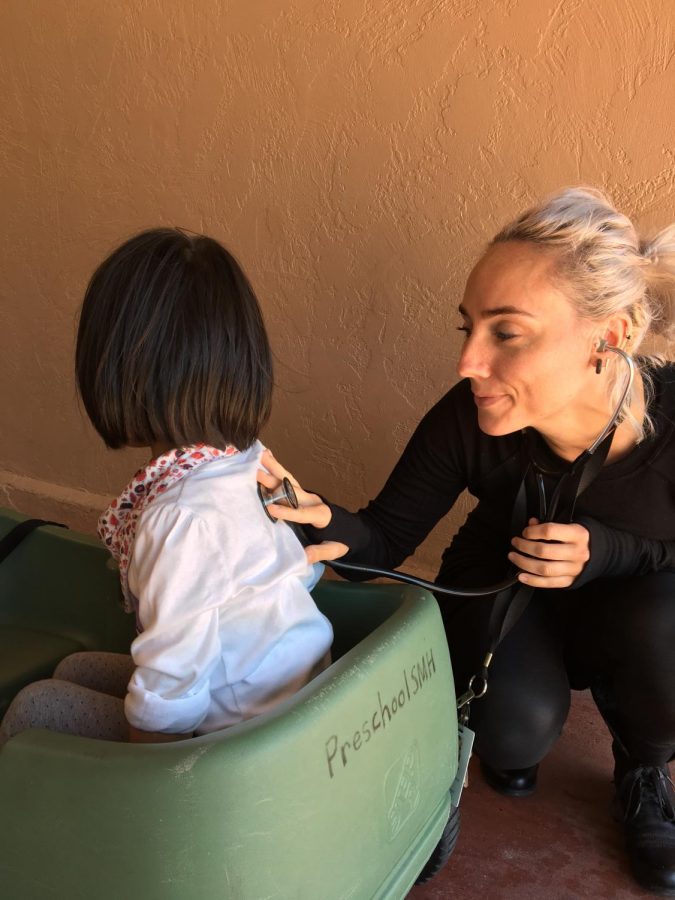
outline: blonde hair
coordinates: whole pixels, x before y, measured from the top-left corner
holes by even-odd
[[[562,280],[571,302],[581,316],[599,321],[620,313],[627,313],[632,324],[631,343],[623,349],[633,354],[648,332],[671,338],[675,331],[675,223],[648,240],[640,238],[630,219],[618,211],[601,191],[586,187],[564,188],[522,214],[498,233],[490,244],[512,241],[526,241],[554,251],[555,271]],[[632,423],[639,440],[654,429],[646,410],[642,423],[632,415],[628,396],[621,415]],[[614,404],[618,402],[624,381],[621,368],[615,366],[609,380],[610,401]],[[658,364],[663,360],[653,357],[639,362],[647,399],[653,387],[643,363]]]

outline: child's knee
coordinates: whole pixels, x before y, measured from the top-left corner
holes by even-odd
[[[85,651],[81,651],[69,655],[59,662],[56,667],[53,674],[53,678],[78,683],[78,677],[81,675],[82,671],[87,669],[87,657],[90,655]]]
[[[132,658],[127,654],[99,651],[82,651],[70,655],[61,661],[55,669],[53,678],[121,698],[125,696],[127,685],[135,668]]]
[[[11,702],[0,724],[0,746],[16,734],[31,727],[41,707],[51,699],[51,679],[33,682],[21,689]]]

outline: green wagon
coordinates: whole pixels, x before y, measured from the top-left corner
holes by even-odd
[[[429,593],[409,587],[321,582],[314,591],[316,602],[334,624],[333,665],[273,712],[220,732],[175,743],[153,745],[112,743],[35,730],[17,735],[0,750],[0,895],[7,900],[92,900],[262,900],[266,898],[305,898],[309,900],[403,898],[430,860],[432,869],[453,846],[459,822],[448,793],[457,771],[457,726],[450,661],[438,607]],[[133,623],[120,609],[118,579],[105,551],[90,538],[54,527],[41,527],[0,564],[0,713],[24,683],[49,675],[60,658],[78,649],[128,650]],[[0,539],[22,519],[14,513],[0,510]]]

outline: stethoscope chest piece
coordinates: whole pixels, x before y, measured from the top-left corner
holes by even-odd
[[[269,519],[275,523],[278,521],[268,510],[268,506],[272,504],[278,504],[288,506],[294,509],[298,508],[299,504],[291,481],[286,476],[276,490],[270,490],[258,482],[257,492],[264,510]]]

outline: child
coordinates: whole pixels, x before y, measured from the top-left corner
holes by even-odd
[[[0,727],[0,742],[26,727],[39,727],[116,740],[164,740],[214,731],[267,711],[299,689],[325,667],[333,630],[308,593],[318,578],[293,532],[284,523],[273,523],[264,512],[257,493],[256,475],[263,449],[257,437],[269,414],[272,385],[271,353],[257,300],[237,261],[213,239],[173,229],[155,229],[131,238],[99,266],[86,289],[77,338],[76,375],[84,406],[96,430],[110,448],[149,446],[153,457],[99,519],[99,533],[118,563],[126,607],[136,615],[139,633],[131,648],[132,659],[120,654],[78,653],[60,663],[53,679],[28,685],[14,700]]]

